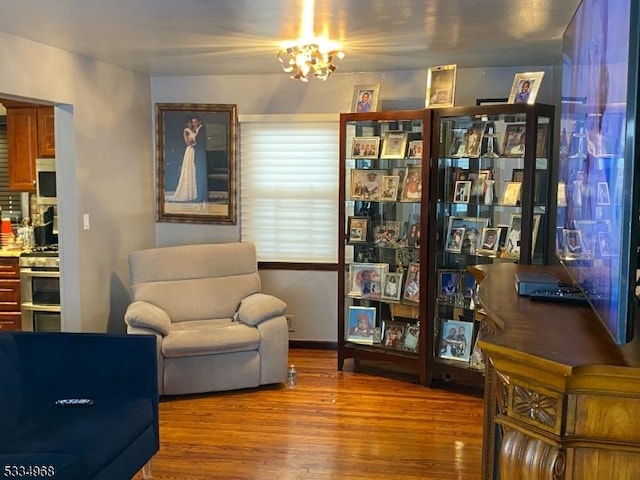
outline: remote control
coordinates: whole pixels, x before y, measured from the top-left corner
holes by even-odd
[[[589,305],[587,298],[584,294],[576,290],[569,290],[559,289],[557,290],[542,290],[536,291],[531,294],[530,299],[536,301],[542,301],[580,305]]]
[[[72,398],[70,399],[60,399],[55,401],[55,404],[59,406],[89,406],[95,404],[94,400],[85,398]]]

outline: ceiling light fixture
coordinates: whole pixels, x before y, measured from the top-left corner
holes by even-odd
[[[304,4],[302,21],[301,38],[294,43],[283,47],[279,50],[277,55],[284,71],[291,74],[291,78],[307,82],[312,76],[324,81],[336,70],[335,58],[342,60],[345,54],[334,46],[328,47],[329,42],[321,38],[316,38],[313,33],[314,13],[314,0],[305,0]]]

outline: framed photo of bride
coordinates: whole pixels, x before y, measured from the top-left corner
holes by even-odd
[[[157,193],[156,222],[224,224],[233,225],[237,224],[237,141],[237,106],[233,104],[185,104],[159,103],[155,105],[156,115],[156,185]]]

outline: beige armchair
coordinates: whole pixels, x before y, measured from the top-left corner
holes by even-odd
[[[132,301],[124,315],[129,334],[154,334],[156,338],[158,361],[158,385],[160,394],[169,395],[229,390],[283,382],[287,374],[288,346],[288,329],[285,315],[286,304],[277,298],[262,293],[254,244],[239,243],[195,245],[155,248],[133,252],[129,257],[132,294]]]

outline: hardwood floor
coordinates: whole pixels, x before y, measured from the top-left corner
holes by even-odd
[[[379,372],[371,374],[373,366],[362,363],[357,374],[353,372],[353,362],[346,362],[344,372],[337,371],[336,352],[324,350],[291,349],[290,360],[298,369],[298,387],[291,390],[281,386],[193,396],[163,398],[160,405],[160,452],[153,458],[152,471],[155,480],[209,479],[310,480],[343,479],[351,480],[390,479],[476,480],[480,477],[483,409],[481,396],[421,387],[413,377]]]

